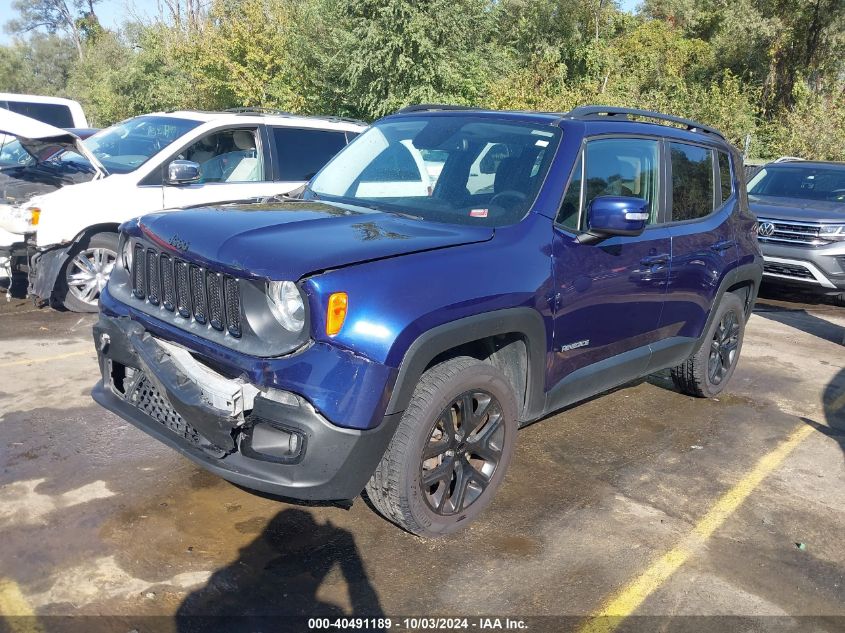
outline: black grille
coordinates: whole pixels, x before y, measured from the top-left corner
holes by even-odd
[[[205,293],[203,270],[196,265],[190,265],[190,271],[189,275],[190,279],[191,299],[193,306],[193,316],[196,321],[203,324],[207,322],[207,301]]]
[[[223,294],[222,275],[211,272],[207,272],[206,279],[208,302],[208,311],[209,321],[212,327],[220,331],[224,330],[224,323],[225,319]]]
[[[815,280],[815,278],[809,269],[800,265],[782,263],[764,262],[764,271],[765,273],[810,280]]]
[[[208,323],[218,331],[227,331],[231,336],[239,338],[242,334],[240,283],[236,278],[211,271],[138,244],[135,247],[131,274],[134,296],[139,299],[146,299],[151,305],[161,305],[170,312],[176,312],[185,319],[193,318],[196,322],[203,324]]]
[[[148,286],[147,294],[147,298],[151,304],[158,305],[160,301],[160,288],[159,265],[157,253],[152,250],[147,251],[146,268],[146,274]]]
[[[224,281],[226,312],[229,333],[233,336],[240,337],[242,332],[241,327],[241,304],[239,284],[236,279],[229,277],[225,277]]]
[[[173,263],[171,258],[165,254],[160,254],[160,261],[161,297],[161,304],[169,311],[174,311],[175,307],[175,288],[173,270]]]
[[[146,291],[146,272],[145,253],[144,248],[140,245],[136,245],[134,249],[133,262],[133,292],[136,297],[144,299]]]
[[[177,260],[174,262],[175,278],[175,285],[177,305],[177,309],[180,315],[184,318],[190,318],[191,314],[191,304],[189,280],[188,268],[188,264],[182,261]]]

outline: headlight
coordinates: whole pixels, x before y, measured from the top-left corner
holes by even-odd
[[[294,282],[288,281],[271,281],[268,285],[268,296],[274,316],[284,328],[293,333],[300,333],[304,327],[305,315],[305,306],[301,295]]]
[[[34,207],[11,206],[6,213],[4,219],[0,224],[1,227],[13,233],[20,234],[31,233],[39,223],[41,212],[40,208]]]
[[[133,247],[130,239],[124,235],[121,238],[123,242],[121,253],[121,262],[123,267],[127,272],[131,272],[133,253]]]
[[[845,225],[822,225],[819,231],[819,237],[824,239],[837,240],[845,240]]]

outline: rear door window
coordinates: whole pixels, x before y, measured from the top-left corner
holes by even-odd
[[[336,131],[280,127],[275,127],[273,132],[279,176],[279,180],[295,182],[308,181],[341,149],[347,144],[346,132],[342,131]]]
[[[703,147],[684,143],[670,142],[669,144],[672,173],[672,221],[684,221],[697,219],[709,215],[714,209],[714,187],[713,150]]]
[[[42,103],[36,103],[20,101],[8,101],[6,104],[7,109],[11,111],[59,128],[70,128],[74,127],[73,117],[68,106],[60,104]]]

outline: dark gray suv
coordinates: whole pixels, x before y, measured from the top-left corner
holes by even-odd
[[[796,160],[767,164],[748,183],[750,208],[758,217],[758,237],[764,257],[764,280],[774,285],[787,285],[822,294],[831,295],[837,305],[845,306],[845,163],[800,161]]]

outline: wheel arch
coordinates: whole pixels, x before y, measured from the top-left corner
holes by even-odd
[[[118,234],[120,223],[112,222],[102,223],[89,226],[78,233],[70,242],[74,245],[81,243],[84,239],[89,238],[99,233],[113,233]]]
[[[536,310],[527,307],[500,310],[467,317],[443,324],[425,332],[412,342],[404,354],[387,408],[387,415],[404,411],[422,374],[432,365],[455,356],[468,355],[490,363],[502,370],[513,386],[519,403],[522,420],[527,420],[541,413],[544,405],[545,359],[547,348],[547,335],[543,318]]]

